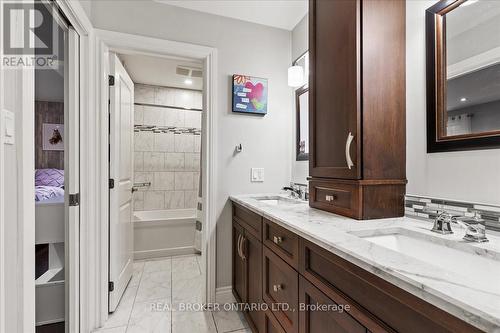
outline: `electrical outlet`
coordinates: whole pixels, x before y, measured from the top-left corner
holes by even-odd
[[[264,168],[251,168],[251,182],[263,182],[264,180]]]

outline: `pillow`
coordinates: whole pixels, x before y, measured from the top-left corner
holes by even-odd
[[[64,170],[54,169],[37,169],[35,172],[35,186],[43,186],[64,187]]]
[[[45,186],[36,186],[35,189],[35,201],[42,201],[47,200],[52,198],[63,197],[64,197],[64,189],[60,188],[61,187]]]

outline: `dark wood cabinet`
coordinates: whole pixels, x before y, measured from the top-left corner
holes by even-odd
[[[355,319],[344,309],[340,310],[346,304],[339,304],[330,299],[305,279],[300,277],[299,299],[303,309],[300,313],[300,333],[328,333],[332,332],[345,333],[366,333],[368,329]]]
[[[405,2],[401,0],[360,0],[344,1],[310,0],[309,25],[310,81],[309,85],[310,187],[310,206],[359,219],[367,219],[400,216],[404,214],[404,197],[406,180],[405,167],[406,156],[405,79]]]
[[[233,242],[232,251],[233,274],[232,278],[233,286],[233,293],[237,301],[244,304],[259,304],[263,303],[262,294],[262,245],[260,233],[261,231],[262,217],[241,206],[233,205],[233,233],[232,238]],[[264,315],[263,311],[246,311],[245,314],[247,320],[254,331],[261,332],[264,324]]]
[[[298,333],[298,273],[282,259],[265,246],[263,248],[263,298],[282,327],[289,333]]]
[[[232,277],[233,294],[238,302],[243,302],[247,299],[246,288],[246,268],[246,264],[242,256],[241,251],[241,242],[244,237],[244,229],[237,222],[233,220],[232,229],[232,250],[233,254],[232,261],[232,268],[233,272]]]
[[[268,308],[260,307],[260,311],[245,311],[244,313],[253,333],[323,333],[338,332],[355,333],[359,332],[386,333],[404,332],[412,333],[431,332],[435,333],[480,332],[477,328],[359,267],[323,248],[299,236],[293,232],[237,204],[233,204],[233,293],[239,302],[253,304],[265,304]],[[275,238],[281,237],[281,243]]]

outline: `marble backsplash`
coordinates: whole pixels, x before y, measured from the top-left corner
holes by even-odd
[[[405,213],[407,216],[416,217],[433,221],[438,214],[438,211],[445,211],[453,214],[471,217],[477,214],[485,221],[485,225],[488,230],[500,231],[500,206],[464,202],[460,201],[418,196],[411,195],[407,195],[405,199]]]

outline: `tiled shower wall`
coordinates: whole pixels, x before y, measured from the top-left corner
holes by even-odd
[[[202,92],[179,89],[135,84],[135,100],[134,111],[135,115],[134,142],[134,169],[135,183],[152,182],[150,187],[140,188],[134,195],[134,210],[148,210],[196,208],[198,192],[200,168],[201,127],[202,107]]]

